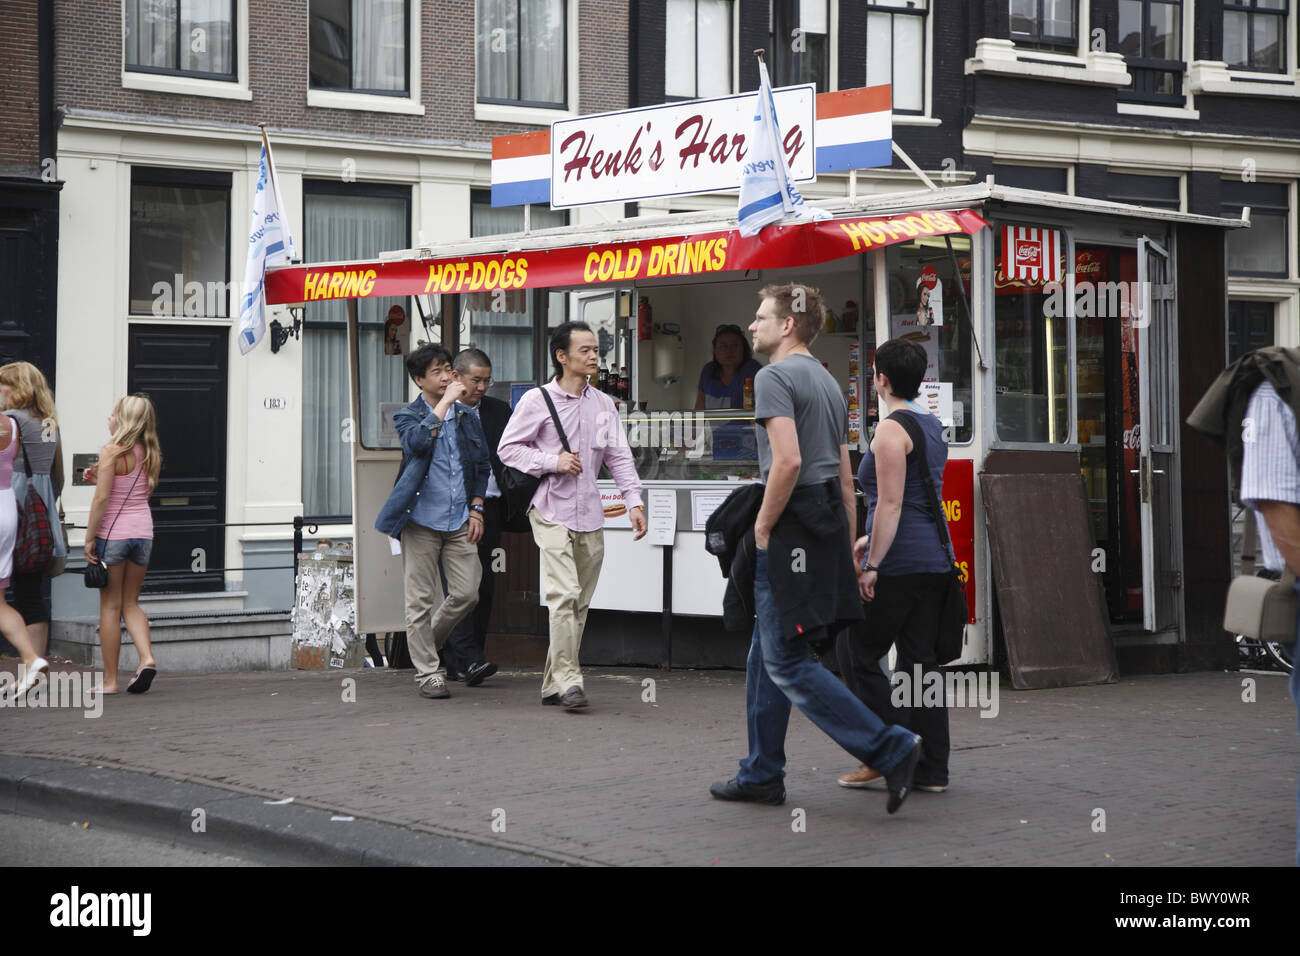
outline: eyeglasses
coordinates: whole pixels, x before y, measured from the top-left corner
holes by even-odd
[[[470,385],[477,386],[483,386],[489,388],[495,383],[495,380],[491,378],[485,379],[474,377],[466,380]]]

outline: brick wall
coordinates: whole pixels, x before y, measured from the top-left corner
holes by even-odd
[[[468,0],[425,0],[421,5],[421,56],[419,81],[424,117],[306,106],[309,62],[307,0],[291,3],[249,2],[249,82],[251,102],[127,89],[121,86],[121,0],[64,0],[57,6],[56,104],[146,118],[253,126],[266,121],[273,129],[330,133],[357,140],[446,142],[485,144],[496,135],[542,128],[535,125],[478,122],[474,118],[475,57],[474,4]],[[580,109],[584,114],[627,107],[628,0],[568,0],[578,4]],[[34,0],[13,0],[0,15],[0,25],[10,6],[35,6]]]
[[[38,0],[6,0],[0,7],[0,90],[4,91],[3,105],[0,109],[0,169],[36,173],[40,167],[40,129],[38,15]]]

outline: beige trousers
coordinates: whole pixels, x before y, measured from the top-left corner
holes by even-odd
[[[544,697],[556,693],[562,694],[573,686],[584,687],[578,656],[590,602],[596,586],[603,558],[603,529],[592,532],[577,532],[545,520],[534,509],[530,514],[534,538],[539,548],[542,583],[549,614],[549,646],[541,692]]]
[[[459,530],[452,532],[436,532],[408,521],[401,533],[408,650],[416,671],[415,680],[421,686],[436,674],[445,675],[438,653],[453,628],[477,603],[482,571],[476,546],[468,541],[468,520]],[[440,561],[447,578],[448,593],[444,594],[442,578],[439,572]]]

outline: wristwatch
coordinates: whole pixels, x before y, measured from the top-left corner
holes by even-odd
[[[485,513],[485,508],[483,504],[470,504],[470,510],[481,514]]]
[[[879,567],[866,562],[861,569],[865,572],[879,571]]]

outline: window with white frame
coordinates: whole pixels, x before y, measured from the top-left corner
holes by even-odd
[[[1287,30],[1289,0],[1224,0],[1223,41],[1223,59],[1230,68],[1266,72],[1284,72],[1287,68],[1286,58]]]
[[[302,489],[304,514],[348,520],[351,510],[351,462],[349,442],[355,438],[371,448],[379,445],[378,422],[369,416],[361,422],[358,435],[343,432],[349,424],[346,308],[343,299],[308,303],[304,317],[302,384]],[[324,181],[303,181],[304,261],[319,262],[376,259],[380,253],[409,247],[411,198],[409,187]],[[387,354],[384,345],[386,319],[392,306],[401,306],[406,316],[411,316],[410,300],[404,297],[357,299],[361,401],[363,409],[405,400],[407,379],[402,356]]]
[[[1118,36],[1117,51],[1123,54],[1133,79],[1131,88],[1119,92],[1124,99],[1137,102],[1181,104],[1183,100],[1183,78],[1185,70],[1183,59],[1183,0],[1118,0]]]
[[[1010,37],[1018,46],[1071,53],[1077,51],[1077,8],[1075,0],[1010,0]]]
[[[409,0],[309,0],[309,76],[312,89],[406,96],[409,90]]]
[[[129,312],[136,315],[206,317],[227,317],[229,313],[230,205],[231,174],[227,172],[131,167],[129,282]]]
[[[926,56],[925,37],[928,0],[871,0],[867,7],[866,86],[891,84],[893,111],[898,113],[921,114],[925,109]]]
[[[690,99],[723,96],[732,93],[733,53],[732,34],[733,0],[667,0],[666,21],[669,37],[665,47],[665,96],[670,99],[681,98]]]
[[[1251,207],[1251,224],[1249,228],[1230,230],[1227,237],[1228,269],[1231,275],[1270,277],[1288,277],[1288,255],[1289,185],[1285,183],[1243,182],[1238,178],[1223,180],[1221,184],[1221,215],[1238,219],[1244,206]]]
[[[235,50],[235,0],[125,0],[124,44],[126,70],[137,72],[184,75],[202,78],[234,81],[236,77]]]
[[[567,103],[567,67],[566,0],[476,0],[477,102],[563,109]]]
[[[818,92],[830,91],[830,0],[771,0],[770,17],[772,51],[771,62],[771,80],[774,87],[814,83]]]

